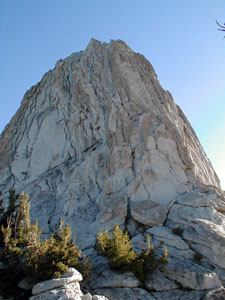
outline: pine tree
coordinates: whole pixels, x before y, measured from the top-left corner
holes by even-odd
[[[169,261],[167,247],[164,248],[164,252],[161,256],[157,255],[149,235],[146,240],[147,241],[148,249],[140,254],[138,255],[132,248],[132,244],[130,240],[129,236],[127,232],[123,233],[120,228],[118,224],[116,224],[113,229],[111,238],[109,237],[109,233],[107,229],[104,233],[100,231],[97,237],[98,248],[100,249],[101,254],[107,258],[112,269],[131,271],[135,274],[142,283],[145,281],[147,274],[150,274],[163,265],[166,265]]]
[[[108,230],[107,230],[103,233],[100,231],[97,237],[97,239],[98,245],[103,256],[107,257],[110,263],[110,266],[114,269],[120,269],[124,270],[129,269],[132,261],[135,260],[136,256],[135,252],[132,249],[132,244],[131,244],[129,236],[127,232],[123,233],[118,224],[116,224],[113,229],[112,235],[111,239],[108,234]]]
[[[88,260],[81,259],[81,252],[75,244],[75,241],[71,239],[71,230],[67,223],[64,228],[62,221],[58,233],[52,234],[50,238],[41,242],[41,229],[38,228],[38,224],[37,220],[34,225],[31,223],[29,198],[28,194],[21,193],[19,196],[19,205],[14,207],[15,211],[10,210],[10,216],[14,216],[7,219],[7,226],[2,225],[1,230],[3,238],[3,249],[0,255],[0,259],[7,268],[7,272],[12,273],[18,280],[27,276],[31,283],[34,283],[52,278],[59,277],[68,270],[68,267],[74,267],[81,271],[85,278],[88,274],[91,266]]]
[[[4,200],[0,199],[0,223],[3,216],[4,210],[3,204],[3,201]],[[0,198],[2,194],[2,193],[1,191],[0,194]]]
[[[3,206],[3,201],[1,198],[0,203],[0,229],[1,229],[2,225],[3,227],[7,227],[10,222],[10,226],[12,229],[15,225],[16,211],[18,207],[16,204],[16,203],[19,198],[19,194],[16,194],[15,190],[10,190],[8,200],[9,200],[9,204],[6,211],[5,210]],[[2,231],[0,230],[0,246],[1,248],[3,245],[3,240]],[[1,192],[0,195],[2,194]]]

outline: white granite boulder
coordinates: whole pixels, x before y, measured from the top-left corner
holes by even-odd
[[[70,282],[72,283],[68,283],[60,287],[56,288],[49,289],[41,292],[29,298],[29,300],[79,300],[83,299],[80,297],[84,295],[83,294],[80,289],[80,286],[78,282]]]
[[[184,241],[181,236],[174,234],[170,228],[164,226],[161,226],[157,227],[153,227],[147,230],[145,234],[145,235],[150,234],[153,243],[156,247],[160,245],[162,242],[164,247],[165,245],[167,249],[170,257],[180,258],[187,259],[193,259],[193,256],[195,252],[189,247],[188,243]]]
[[[222,284],[216,273],[203,267],[192,262],[187,260],[175,259],[171,259],[167,266],[165,267],[164,271],[164,275],[168,278],[177,282],[184,288],[189,288],[195,290],[203,290],[210,289],[221,286]]]
[[[93,289],[112,288],[135,288],[139,286],[140,284],[139,280],[136,277],[133,273],[127,272],[116,272],[108,269],[108,270],[102,272],[100,276],[94,280],[93,279],[90,283],[90,287]]]
[[[183,229],[182,237],[187,244],[195,251],[199,252],[211,262],[216,265],[224,269],[225,267],[225,215],[218,210],[223,210],[225,202],[214,194],[209,194],[198,189],[177,198],[176,202],[172,207],[169,212],[166,224],[168,226],[174,228],[178,226]]]
[[[145,288],[151,292],[154,291],[160,292],[161,291],[166,291],[176,289],[178,288],[177,284],[176,284],[164,276],[163,273],[158,270],[157,269],[154,273],[148,276],[145,282]]]
[[[38,294],[44,292],[48,290],[52,290],[52,289],[64,286],[72,282],[79,282],[83,280],[83,278],[81,274],[77,270],[73,268],[69,268],[68,272],[62,275],[61,278],[52,279],[41,282],[33,286],[32,293],[33,295]]]
[[[155,300],[156,298],[152,296],[152,294],[148,292],[144,289],[140,288],[114,288],[110,289],[106,288],[107,289],[97,289],[93,291],[93,292],[97,294],[104,295],[109,299],[112,300],[140,300]],[[169,300],[167,299],[169,298],[165,299],[163,300]]]
[[[89,293],[84,295],[81,290],[79,282],[83,280],[82,276],[77,270],[73,268],[69,268],[68,272],[62,275],[61,278],[53,279],[41,282],[37,284],[33,287],[32,292],[33,296],[28,299],[31,300],[109,300],[105,297],[96,295],[93,296]]]

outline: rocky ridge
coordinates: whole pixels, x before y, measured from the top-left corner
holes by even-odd
[[[92,39],[85,51],[75,53],[63,60],[58,61],[54,69],[45,74],[40,82],[29,90],[25,95],[20,108],[0,136],[0,189],[5,193],[14,187],[18,192],[24,191],[30,195],[32,216],[39,221],[45,234],[52,232],[58,226],[61,216],[69,224],[77,238],[76,241],[93,263],[94,268],[88,286],[89,290],[107,297],[111,300],[118,299],[213,299],[222,294],[225,277],[225,194],[220,188],[219,180],[197,137],[189,122],[168,91],[162,89],[152,66],[142,55],[135,53],[122,41],[112,41],[108,44]],[[147,280],[143,289],[133,274],[118,274],[108,269],[106,260],[98,255],[95,250],[96,236],[99,230],[111,229],[116,222],[121,228],[129,230],[135,250],[140,252],[147,247],[145,239],[150,232],[154,244],[158,245],[162,240],[167,246],[171,260],[168,266],[159,271]],[[198,252],[203,256],[198,262],[193,257]],[[174,233],[176,228],[180,229],[180,235]]]

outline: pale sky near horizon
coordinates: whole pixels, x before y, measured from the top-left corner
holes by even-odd
[[[0,133],[18,108],[25,92],[33,85],[37,83],[48,70],[53,69],[57,60],[68,56],[72,53],[84,50],[92,37],[107,42],[111,39],[122,39],[135,51],[144,55],[152,64],[164,89],[169,90],[172,94],[176,103],[180,106],[191,123],[220,179],[222,188],[225,189],[225,57],[225,40],[222,32],[218,31],[215,19],[222,23],[225,23],[225,0],[89,0],[14,0],[8,1],[0,0]]]

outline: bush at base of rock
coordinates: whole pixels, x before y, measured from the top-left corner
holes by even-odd
[[[100,251],[100,253],[108,259],[111,268],[122,271],[132,271],[138,278],[142,282],[144,282],[147,276],[163,265],[166,265],[169,261],[167,248],[164,249],[164,254],[158,257],[155,252],[154,246],[151,244],[149,235],[147,238],[148,250],[143,252],[139,256],[132,248],[132,244],[130,240],[129,236],[127,232],[123,233],[118,224],[116,224],[113,229],[112,233],[112,237],[109,237],[109,233],[107,229],[104,233],[100,231],[97,237],[97,245]]]
[[[148,245],[148,250],[141,253],[138,257],[133,263],[132,268],[133,273],[136,275],[141,282],[144,282],[149,274],[151,274],[162,266],[168,264],[169,260],[168,255],[168,251],[166,247],[164,248],[164,252],[162,256],[157,256],[154,247],[150,242],[150,238],[148,235],[147,239]]]
[[[18,193],[17,195],[15,190],[10,190],[9,193],[8,199],[9,203],[7,208],[5,212],[5,210],[3,206],[3,201],[4,200],[0,199],[0,230],[1,228],[1,226],[6,227],[7,227],[9,220],[13,227],[16,222],[16,216],[15,212],[18,207],[17,204],[17,202],[19,198],[19,194]],[[3,240],[3,236],[1,229],[0,231],[0,247],[3,247],[4,243]],[[2,193],[0,191],[0,197]]]
[[[177,228],[173,228],[172,231],[174,234],[181,236],[183,232],[183,229],[179,227],[175,227]]]
[[[97,237],[97,241],[100,251],[109,261],[110,265],[112,269],[125,270],[129,269],[131,264],[136,258],[136,253],[132,250],[132,246],[128,233],[123,233],[117,224],[116,224],[113,229],[112,235],[111,239],[108,234],[108,230],[107,230],[103,233],[100,231]]]
[[[195,252],[193,256],[193,259],[198,262],[201,262],[202,258],[203,260],[203,255],[201,253],[197,252]]]
[[[71,238],[71,230],[67,223],[63,228],[63,222],[60,224],[59,233],[50,235],[52,236],[42,242],[40,241],[41,231],[38,227],[38,222],[31,224],[29,211],[30,207],[28,200],[29,196],[23,193],[19,197],[19,206],[14,206],[14,210],[7,217],[7,224],[1,224],[1,230],[3,242],[3,249],[0,253],[0,259],[6,268],[6,272],[11,273],[16,276],[18,281],[19,280],[24,277],[28,278],[30,282],[34,283],[52,278],[60,277],[64,273],[68,271],[68,267],[73,267],[77,269],[82,273],[84,278],[87,277],[91,266],[87,259],[81,259],[81,252],[74,242]],[[15,193],[14,204],[17,199],[17,195]],[[3,219],[5,222],[5,218],[0,218]]]
[[[26,268],[31,278],[36,282],[53,278],[59,278],[64,273],[68,271],[68,267],[74,267],[82,273],[84,278],[88,276],[90,269],[91,265],[86,258],[81,259],[81,252],[74,242],[71,238],[71,230],[67,223],[64,228],[61,225],[59,229],[59,234],[54,234],[47,240],[41,243],[37,251],[27,251],[26,256]]]

